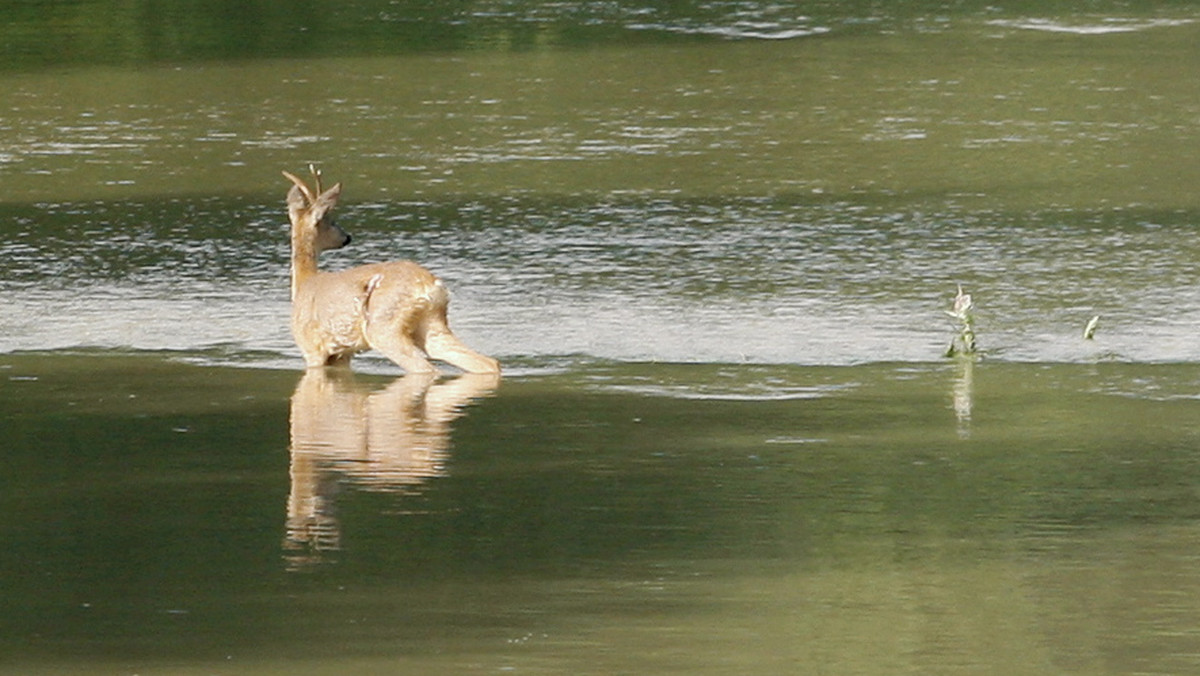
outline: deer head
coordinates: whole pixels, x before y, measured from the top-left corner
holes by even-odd
[[[287,171],[281,173],[294,184],[287,196],[287,205],[291,223],[292,265],[293,276],[292,295],[294,299],[299,283],[317,271],[317,255],[323,251],[342,248],[351,242],[351,237],[335,223],[331,213],[338,201],[342,190],[340,182],[322,192],[319,170],[310,165],[314,180],[314,188],[310,188],[303,180]]]

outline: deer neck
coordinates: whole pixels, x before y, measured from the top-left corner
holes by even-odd
[[[291,297],[293,301],[297,298],[298,293],[303,284],[317,274],[317,254],[311,241],[293,234],[292,241],[291,280]]]

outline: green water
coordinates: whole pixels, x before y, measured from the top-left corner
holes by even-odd
[[[959,282],[977,299],[983,347],[1008,360],[1055,361],[1200,361],[1193,328],[1200,314],[1195,238],[1198,136],[1197,22],[1186,6],[1154,6],[1135,12],[1097,6],[1055,13],[980,8],[900,16],[849,4],[834,18],[827,6],[721,5],[663,16],[626,8],[609,19],[521,3],[464,10],[463,30],[489,31],[497,12],[539,27],[580,24],[588,39],[574,46],[409,49],[400,35],[386,54],[347,38],[341,51],[277,55],[267,39],[260,54],[213,59],[187,50],[127,62],[111,54],[86,67],[65,54],[53,68],[25,59],[0,74],[10,105],[0,129],[0,170],[7,196],[1,205],[0,276],[11,301],[0,309],[0,351],[86,347],[208,351],[244,364],[247,355],[295,357],[287,331],[287,251],[281,168],[299,172],[312,161],[346,185],[340,215],[356,246],[329,255],[330,268],[396,257],[414,257],[444,277],[455,295],[453,320],[468,342],[509,362],[577,354],[624,361],[840,364],[934,359],[944,351],[948,324],[943,313]],[[1095,314],[1104,320],[1094,344],[1075,340]],[[443,25],[418,12],[416,26]]]
[[[813,368],[597,364],[574,372],[493,382],[427,382],[194,366],[149,357],[30,355],[2,359],[0,391],[6,437],[0,581],[6,673],[341,673],[366,670],[394,673],[828,673],[1184,673],[1200,662],[1195,574],[1199,427],[1195,366],[889,365]]]
[[[1200,15],[1194,3],[609,2],[103,2],[21,2],[0,8],[0,180],[0,649],[0,673],[211,674],[215,673],[1174,674],[1200,671],[1197,561],[1200,279],[1197,265]],[[371,354],[356,360],[355,373],[305,373],[288,332],[288,261],[282,168],[301,173],[311,161],[346,186],[338,217],[355,242],[322,262],[327,268],[410,257],[438,272],[452,292],[451,324],[466,343],[503,361],[505,378],[410,378]],[[956,327],[946,315],[959,283],[975,298],[979,360],[943,359]],[[1094,340],[1082,328],[1099,314]]]

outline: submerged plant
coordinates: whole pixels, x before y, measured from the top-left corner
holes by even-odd
[[[945,313],[958,322],[958,332],[951,341],[946,352],[946,357],[952,357],[958,355],[972,355],[978,352],[974,329],[973,301],[971,295],[964,292],[960,283],[951,309]]]

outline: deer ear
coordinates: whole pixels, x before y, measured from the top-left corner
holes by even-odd
[[[298,185],[292,187],[289,191],[287,197],[287,204],[290,212],[298,212],[308,207],[308,200],[302,189]]]
[[[342,184],[339,182],[316,198],[312,206],[312,214],[316,220],[323,218],[326,213],[334,208],[339,200],[342,188]]]

